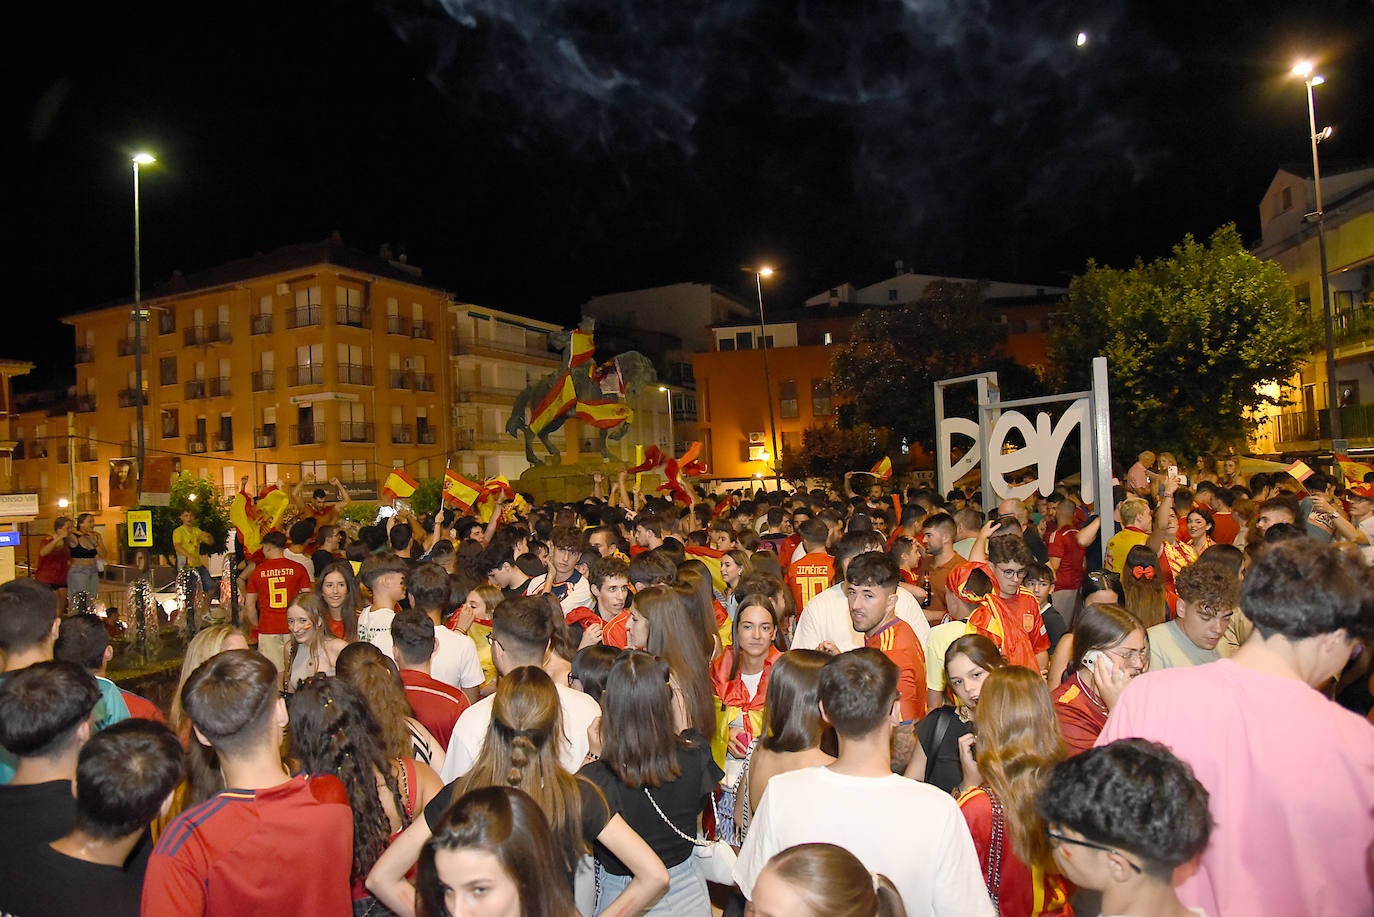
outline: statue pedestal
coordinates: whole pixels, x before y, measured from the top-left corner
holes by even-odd
[[[593,474],[600,472],[604,477],[603,496],[608,496],[620,472],[631,466],[628,462],[583,457],[579,462],[554,465],[535,465],[524,471],[514,484],[516,490],[530,495],[536,505],[551,501],[558,502],[577,502],[591,495],[594,487]],[[646,472],[641,475],[642,492],[649,494],[664,481],[662,475],[656,472]]]

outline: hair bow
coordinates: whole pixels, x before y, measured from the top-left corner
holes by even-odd
[[[1137,565],[1132,568],[1132,573],[1135,579],[1152,580],[1155,576],[1156,571],[1154,566],[1141,565]]]

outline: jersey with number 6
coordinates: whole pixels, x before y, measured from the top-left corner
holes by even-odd
[[[247,581],[247,589],[256,595],[259,620],[258,632],[262,634],[287,634],[286,613],[291,602],[300,591],[310,588],[311,583],[307,569],[298,562],[285,558],[276,558],[259,564]]]

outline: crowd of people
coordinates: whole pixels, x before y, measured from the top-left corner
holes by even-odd
[[[515,512],[499,503],[488,522],[446,510],[425,519],[399,512],[347,536],[316,499],[312,513],[265,537],[242,574],[243,619],[200,629],[188,647],[171,707],[165,712],[103,677],[111,648],[102,620],[88,613],[59,617],[48,585],[26,579],[0,585],[0,814],[13,842],[0,864],[0,914],[621,915],[1042,915],[1374,915],[1374,738],[1368,641],[1374,637],[1374,592],[1366,559],[1374,529],[1374,484],[1336,494],[1325,479],[1215,474],[1186,487],[1173,462],[1146,455],[1124,475],[1108,517],[1119,532],[1099,550],[1100,512],[1071,487],[979,511],[981,496],[916,487],[893,493],[768,492],[699,496],[692,506],[638,494],[624,478],[607,494]]]

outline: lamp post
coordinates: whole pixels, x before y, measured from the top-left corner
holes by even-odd
[[[659,391],[665,393],[668,413],[668,450],[671,455],[676,455],[675,433],[674,420],[674,413],[671,389],[665,385],[659,385]]]
[[[1309,121],[1309,133],[1314,177],[1315,209],[1314,217],[1317,229],[1324,333],[1329,423],[1334,452],[1335,440],[1343,438],[1339,400],[1339,391],[1334,350],[1334,334],[1324,231],[1324,213],[1318,155],[1318,142],[1331,136],[1330,126],[1318,133],[1316,126],[1314,98],[1314,87],[1324,83],[1324,78],[1315,72],[1312,62],[1304,61],[1296,65],[1292,72],[1305,80]]]
[[[133,180],[134,252],[134,305],[132,314],[134,330],[135,382],[136,431],[135,454],[137,490],[141,494],[142,476],[144,472],[145,448],[142,325],[146,317],[141,305],[141,250],[139,182],[140,166],[156,162],[155,157],[145,152],[138,152],[132,158]]]
[[[751,271],[755,275],[759,309],[760,340],[768,413],[774,467],[775,487],[780,492],[782,488],[778,463],[779,454],[776,425],[774,418],[773,400],[768,359],[768,346],[764,305],[762,291],[762,278],[773,276],[774,270],[768,266],[763,266]]]

